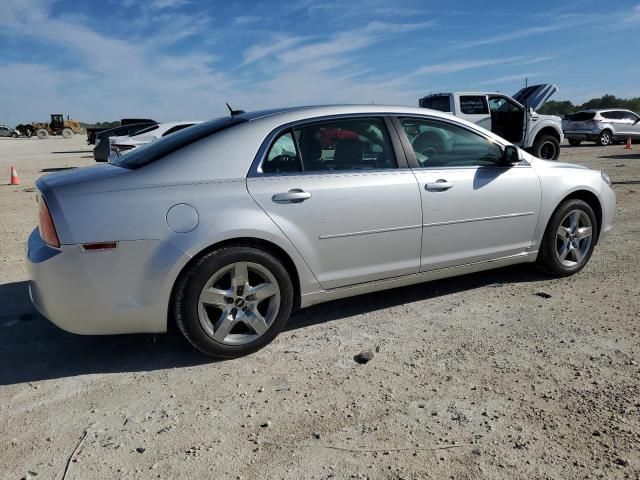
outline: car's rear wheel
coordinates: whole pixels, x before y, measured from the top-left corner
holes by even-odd
[[[292,310],[294,293],[291,280],[285,267],[273,256],[267,252],[251,247],[239,247],[233,246],[216,250],[199,259],[182,277],[176,287],[174,310],[177,325],[188,340],[203,353],[216,358],[234,358],[255,352],[269,343],[282,331]]]
[[[613,140],[612,134],[609,130],[605,130],[600,133],[598,140],[598,144],[602,146],[607,146],[611,144]]]
[[[571,146],[579,146],[581,144],[581,140],[575,139],[569,139],[568,141]]]
[[[542,135],[535,139],[532,151],[532,154],[537,157],[546,160],[555,160],[559,157],[560,149],[559,142],[557,138],[553,136],[549,135]]]
[[[560,205],[549,222],[543,238],[537,261],[538,265],[549,273],[558,276],[568,276],[576,273],[584,267],[590,258],[597,238],[598,227],[595,213],[589,204],[580,199],[570,199]]]

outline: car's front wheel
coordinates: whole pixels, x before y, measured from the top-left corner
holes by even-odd
[[[570,199],[560,205],[549,222],[542,241],[537,261],[538,265],[549,273],[558,276],[567,276],[577,273],[586,265],[593,251],[597,237],[598,227],[595,213],[589,204],[580,199]]]
[[[216,358],[233,358],[253,353],[271,342],[283,329],[291,313],[294,297],[294,292],[290,276],[282,263],[268,252],[252,247],[230,246],[216,250],[202,257],[180,279],[175,291],[174,313],[177,325],[188,340],[203,353]]]
[[[532,154],[537,157],[546,160],[557,160],[560,153],[560,147],[558,139],[556,137],[549,135],[540,135],[535,141],[532,150]]]

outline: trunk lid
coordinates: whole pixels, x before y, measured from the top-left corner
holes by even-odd
[[[553,95],[558,91],[558,87],[553,84],[543,84],[539,85],[535,85],[523,88],[511,97],[523,105],[534,108],[532,110],[538,110]]]

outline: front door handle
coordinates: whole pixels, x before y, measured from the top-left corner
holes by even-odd
[[[306,192],[301,189],[292,189],[287,192],[280,193],[273,195],[272,200],[273,202],[282,204],[291,203],[300,203],[312,197],[312,195],[310,192]]]
[[[442,191],[447,190],[451,188],[453,188],[454,184],[445,180],[446,179],[439,179],[435,181],[437,182],[432,182],[426,183],[425,188],[425,190],[430,191]]]

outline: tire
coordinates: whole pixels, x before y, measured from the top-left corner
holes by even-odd
[[[270,343],[282,330],[288,321],[294,302],[294,291],[290,276],[284,266],[270,253],[253,247],[233,246],[222,248],[207,254],[195,262],[179,280],[175,289],[174,313],[177,326],[190,343],[196,348],[208,356],[225,359],[236,358],[255,352]],[[243,270],[249,273],[243,276],[248,279],[249,288],[265,285],[269,288],[250,290],[233,285],[247,285],[241,280]],[[252,297],[260,292],[266,297],[262,300]],[[201,301],[208,292],[210,303]]]
[[[581,144],[581,140],[573,139],[569,139],[568,141],[571,146],[579,146]]]
[[[613,140],[612,132],[609,130],[603,130],[600,134],[597,141],[598,145],[603,146],[607,146],[611,144],[612,144]]]
[[[17,138],[18,136],[18,134],[14,132],[11,134],[12,139],[13,138]]]
[[[40,139],[47,139],[49,136],[49,134],[47,130],[45,129],[38,129],[36,132],[36,136]]]
[[[557,160],[560,152],[560,147],[558,139],[551,135],[539,135],[535,141],[531,153],[538,158],[549,160]]]
[[[72,130],[68,128],[64,128],[61,133],[63,138],[68,139],[72,138],[74,134]]]
[[[578,199],[571,199],[561,203],[554,213],[549,222],[543,238],[537,260],[537,265],[550,274],[559,277],[570,276],[580,271],[586,265],[590,258],[597,240],[598,225],[594,211],[588,203]],[[570,234],[567,227],[572,227],[575,214],[578,219],[574,232]],[[564,232],[564,238],[560,232],[561,226]],[[587,236],[585,228],[591,229]],[[572,250],[571,246],[578,246]],[[580,253],[579,258],[576,253]]]

